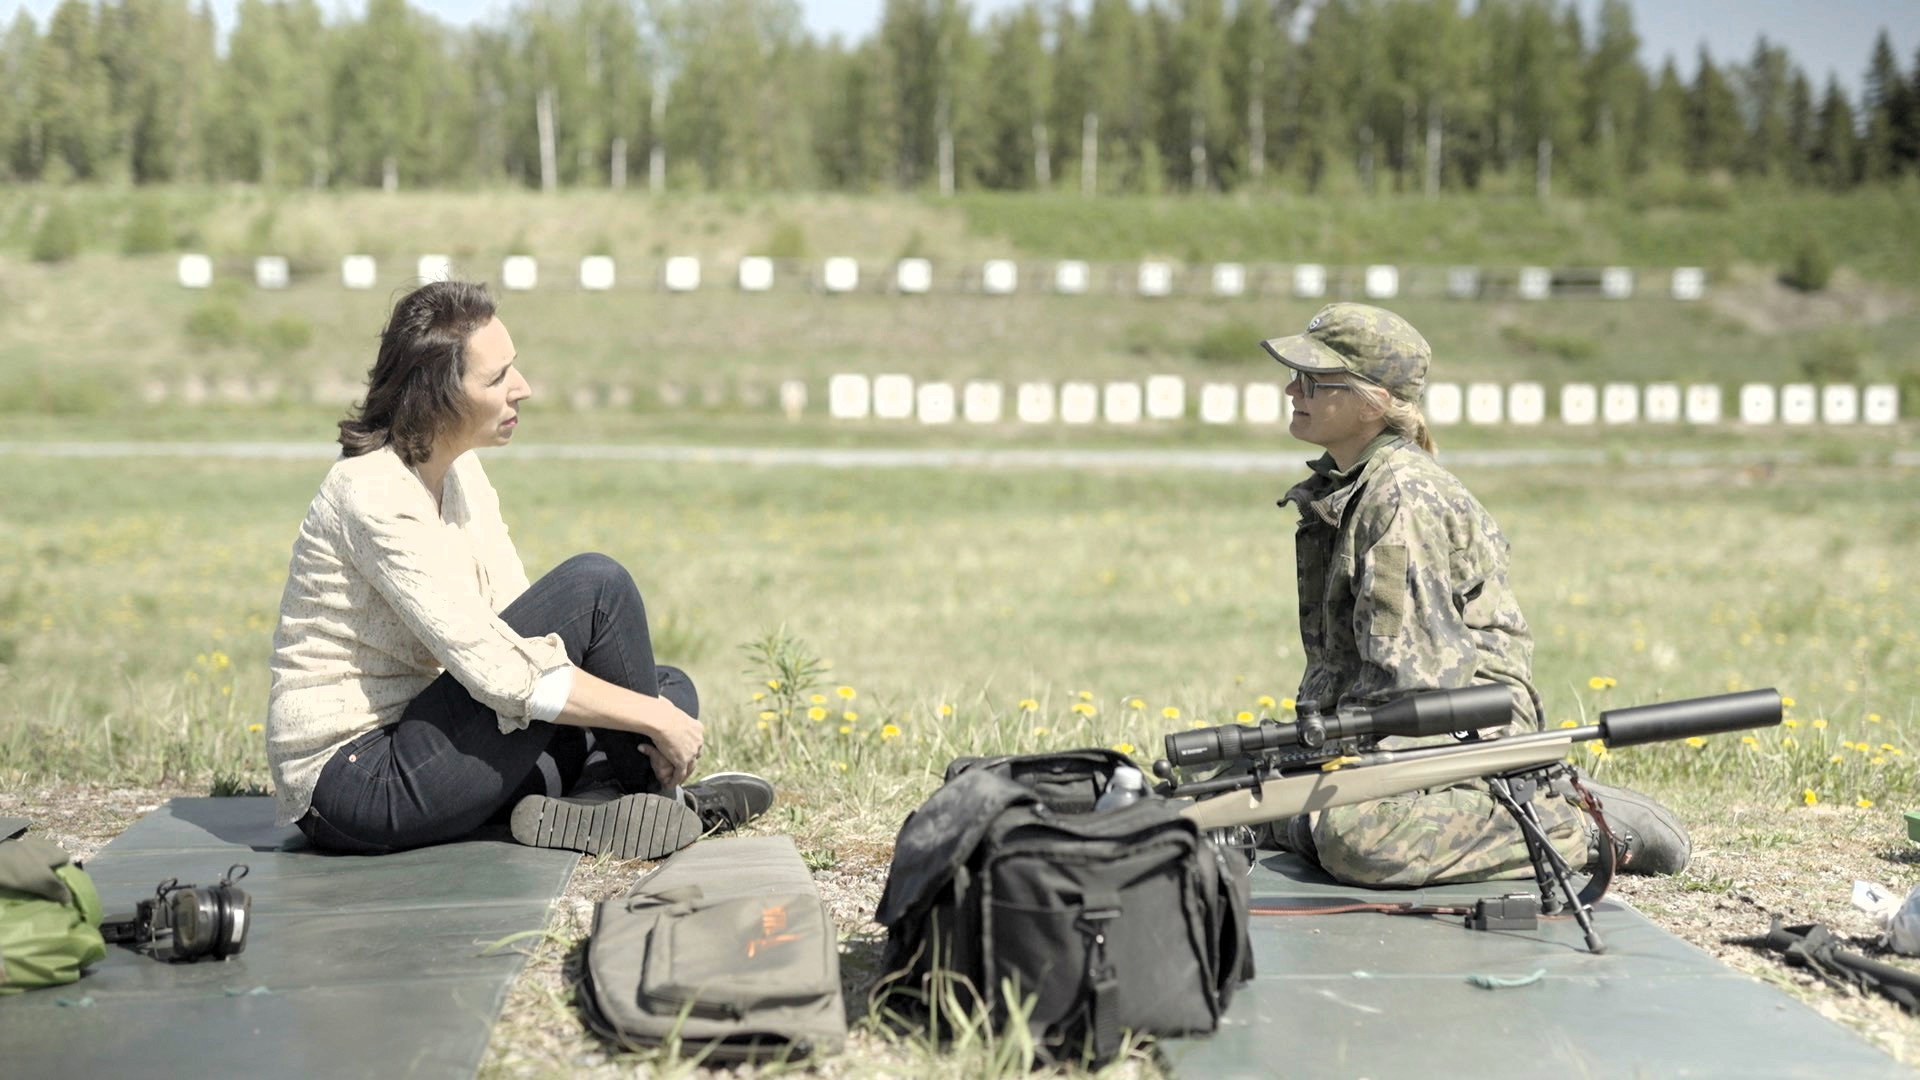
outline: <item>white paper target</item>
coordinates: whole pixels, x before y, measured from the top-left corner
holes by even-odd
[[[1213,265],[1212,274],[1212,290],[1214,295],[1222,297],[1239,297],[1244,295],[1246,287],[1246,273],[1243,265],[1236,263],[1221,263]]]
[[[956,414],[956,404],[953,386],[947,382],[923,383],[917,388],[917,412],[920,423],[932,425],[952,423]]]
[[[416,276],[421,284],[426,284],[451,280],[453,275],[451,257],[441,254],[420,255],[416,263]]]
[[[870,380],[863,374],[843,373],[832,376],[829,381],[829,413],[832,418],[852,420],[865,419],[870,412],[871,394]]]
[[[1184,378],[1172,375],[1156,375],[1148,378],[1146,382],[1146,416],[1155,420],[1176,420],[1184,417],[1186,408],[1186,392]]]
[[[1647,421],[1653,423],[1676,423],[1681,419],[1682,399],[1679,385],[1671,383],[1653,383],[1645,387],[1644,402],[1644,414]]]
[[[1899,396],[1897,387],[1889,384],[1875,384],[1865,388],[1862,411],[1864,422],[1871,425],[1889,425],[1897,422],[1899,411]]]
[[[1551,291],[1551,272],[1545,267],[1522,267],[1518,275],[1517,292],[1522,299],[1542,300],[1547,298]]]
[[[837,256],[826,259],[823,265],[821,284],[826,291],[834,293],[844,293],[853,291],[859,284],[859,268],[857,260],[851,257]]]
[[[1137,274],[1136,286],[1138,294],[1145,297],[1164,297],[1170,293],[1172,285],[1172,268],[1168,263],[1157,261],[1147,261],[1140,264]]]
[[[1453,299],[1472,299],[1480,293],[1480,272],[1477,267],[1467,266],[1455,266],[1448,269],[1446,282],[1447,296]]]
[[[1016,392],[1016,414],[1020,422],[1034,424],[1049,423],[1054,419],[1056,396],[1053,384],[1042,382],[1021,383]]]
[[[1690,301],[1700,299],[1704,294],[1705,279],[1703,269],[1695,267],[1684,267],[1673,270],[1670,285],[1670,292],[1673,299]]]
[[[254,261],[254,274],[256,286],[262,289],[281,290],[289,286],[290,274],[287,260],[281,256],[259,256]]]
[[[1508,387],[1507,404],[1508,419],[1513,423],[1520,425],[1536,425],[1544,422],[1546,411],[1546,397],[1543,385],[1536,382],[1520,382]]]
[[[1603,387],[1601,402],[1601,419],[1608,424],[1621,424],[1633,422],[1638,418],[1640,393],[1635,385],[1627,383],[1609,383]]]
[[[741,259],[737,271],[737,283],[740,290],[750,292],[763,292],[771,289],[774,278],[774,265],[771,258],[763,256],[746,256]]]
[[[613,288],[616,281],[616,269],[614,261],[610,256],[600,255],[591,255],[582,258],[579,268],[579,284],[582,289],[594,291],[605,291]]]
[[[1687,387],[1685,402],[1685,420],[1691,424],[1715,424],[1720,422],[1722,411],[1722,392],[1720,386],[1713,384],[1697,384]]]
[[[667,290],[673,292],[690,292],[698,289],[701,281],[701,265],[698,257],[681,255],[670,257],[665,264],[664,273],[664,284]]]
[[[1018,283],[1018,266],[1013,260],[996,259],[985,262],[982,272],[982,287],[984,292],[990,295],[1009,295],[1016,291]]]
[[[1630,268],[1616,266],[1604,268],[1601,275],[1601,291],[1604,298],[1611,299],[1629,299],[1634,293],[1634,275]]]
[[[1108,423],[1131,424],[1139,422],[1143,415],[1143,396],[1140,384],[1132,382],[1110,382],[1105,385],[1103,397],[1103,416]]]
[[[532,255],[512,255],[505,258],[502,265],[502,283],[506,289],[516,291],[525,291],[534,289],[538,282],[538,262]]]
[[[1473,383],[1468,386],[1466,392],[1466,415],[1468,422],[1477,425],[1488,425],[1501,423],[1503,416],[1504,393],[1498,384],[1488,383]]]
[[[360,290],[373,288],[377,279],[377,263],[371,255],[347,255],[341,261],[341,280],[344,288]]]
[[[1235,421],[1238,410],[1238,389],[1233,384],[1217,383],[1207,383],[1202,386],[1199,399],[1200,419],[1207,424],[1228,424]]]
[[[1838,384],[1824,387],[1821,393],[1821,414],[1824,422],[1829,424],[1848,425],[1856,423],[1859,418],[1859,390],[1853,385]]]
[[[206,288],[210,286],[213,278],[213,265],[209,256],[202,254],[184,254],[179,257],[177,264],[177,278],[180,285],[186,288]]]
[[[1740,417],[1742,422],[1748,424],[1772,424],[1776,418],[1776,391],[1771,385],[1757,384],[1745,384],[1740,391]]]
[[[1818,396],[1816,388],[1810,384],[1789,384],[1781,387],[1780,402],[1780,418],[1785,424],[1802,425],[1814,423],[1817,418]]]
[[[1054,270],[1054,291],[1061,294],[1072,295],[1081,295],[1087,291],[1089,280],[1089,268],[1087,262],[1076,260],[1068,260],[1057,263]]]
[[[932,271],[930,261],[924,258],[913,257],[901,259],[895,266],[895,287],[901,294],[924,294],[930,291],[932,279]]]
[[[1573,383],[1562,386],[1560,398],[1560,418],[1563,423],[1574,425],[1591,425],[1597,420],[1599,401],[1596,389],[1591,383]]]
[[[1399,275],[1397,267],[1389,265],[1374,265],[1366,268],[1364,279],[1364,290],[1367,297],[1373,299],[1390,299],[1397,295],[1399,287]]]
[[[880,419],[907,419],[912,415],[915,404],[914,381],[911,377],[903,374],[888,374],[876,376],[873,381],[873,414]]]
[[[1094,384],[1086,382],[1067,382],[1061,388],[1059,398],[1060,415],[1063,422],[1070,424],[1089,424],[1097,418],[1099,406],[1099,390]]]
[[[965,420],[971,423],[997,423],[1001,418],[1003,410],[1003,390],[1000,383],[992,381],[970,381],[964,387],[962,397],[962,409]]]
[[[1437,426],[1458,424],[1462,419],[1464,408],[1464,400],[1461,387],[1457,384],[1448,382],[1430,384],[1426,389],[1425,410],[1428,421]]]
[[[1273,424],[1282,420],[1285,398],[1280,385],[1275,383],[1253,383],[1247,385],[1243,392],[1243,412],[1246,422],[1253,424]]]
[[[1319,298],[1324,296],[1326,291],[1326,275],[1324,266],[1317,264],[1299,264],[1293,267],[1292,279],[1294,296],[1301,298]]]

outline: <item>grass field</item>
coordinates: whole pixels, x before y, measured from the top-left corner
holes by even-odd
[[[898,470],[876,472],[497,460],[492,468],[529,570],[536,575],[576,550],[604,550],[635,570],[655,616],[662,657],[688,665],[702,685],[718,759],[779,775],[792,830],[826,845],[847,834],[882,842],[948,759],[963,752],[1122,744],[1150,759],[1164,731],[1279,709],[1299,672],[1289,521],[1271,505],[1282,484],[1268,476]],[[1515,542],[1515,583],[1538,637],[1535,673],[1553,721],[1581,719],[1605,707],[1772,685],[1794,699],[1793,726],[1754,737],[1624,752],[1593,764],[1693,806],[1728,797],[1900,805],[1920,796],[1908,744],[1920,716],[1920,642],[1909,620],[1920,589],[1905,565],[1920,538],[1920,487],[1909,469],[1788,467],[1775,470],[1537,470],[1467,473]],[[260,736],[268,642],[291,537],[325,462],[78,461],[9,456],[0,485],[0,784],[45,777],[135,781],[265,779]],[[820,720],[802,687],[764,718],[767,671],[742,648],[781,629],[831,663]],[[848,808],[844,770],[867,777]]]

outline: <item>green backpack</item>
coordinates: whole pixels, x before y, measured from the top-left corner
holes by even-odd
[[[101,902],[91,880],[60,846],[43,839],[29,837],[0,841],[0,995],[74,982],[86,967],[105,958],[105,946],[99,928],[102,918]]]

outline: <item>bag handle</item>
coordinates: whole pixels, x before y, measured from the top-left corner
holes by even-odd
[[[1117,1054],[1122,1037],[1117,1012],[1119,984],[1118,974],[1107,953],[1106,925],[1122,913],[1118,892],[1103,891],[1085,893],[1082,897],[1082,911],[1073,924],[1086,940],[1086,962],[1083,974],[1088,1026],[1093,1042],[1095,1060],[1110,1060]]]

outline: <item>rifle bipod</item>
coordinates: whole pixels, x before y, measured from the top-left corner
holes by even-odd
[[[1542,915],[1555,916],[1570,912],[1583,932],[1588,950],[1599,955],[1605,948],[1592,922],[1592,907],[1611,883],[1615,854],[1610,835],[1598,814],[1594,815],[1601,833],[1598,845],[1602,857],[1585,890],[1576,891],[1571,867],[1549,841],[1535,808],[1535,796],[1564,774],[1589,812],[1593,812],[1589,795],[1579,789],[1576,775],[1563,763],[1509,772],[1486,778],[1493,799],[1506,809],[1521,829],[1540,892],[1539,910]],[[1468,928],[1495,929],[1511,927],[1482,900],[1467,920]],[[1503,908],[1509,898],[1498,898]]]

